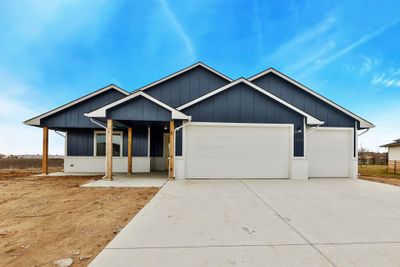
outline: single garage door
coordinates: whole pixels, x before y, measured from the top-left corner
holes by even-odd
[[[351,164],[353,156],[353,128],[312,128],[307,131],[307,154],[309,166],[309,177],[350,177]]]
[[[289,178],[289,163],[292,153],[292,127],[288,125],[246,124],[212,123],[214,124],[200,123],[193,123],[185,128],[185,146],[186,178]]]

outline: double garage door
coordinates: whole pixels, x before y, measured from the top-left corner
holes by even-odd
[[[290,162],[292,151],[292,128],[290,125],[228,124],[224,123],[216,124],[203,124],[202,123],[189,125],[185,130],[184,144],[185,143],[186,178],[289,178]]]
[[[186,177],[190,179],[201,178],[242,179],[267,178],[290,178],[290,173],[293,150],[293,129],[291,125],[277,124],[240,124],[218,123],[194,123],[186,127],[184,138],[184,146]],[[350,173],[353,155],[353,132],[351,128],[343,129],[333,128],[315,129],[307,130],[306,147],[308,162],[308,177],[351,177]]]

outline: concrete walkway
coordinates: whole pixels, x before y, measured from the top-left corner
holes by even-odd
[[[316,179],[305,181],[284,180],[222,181],[180,181],[168,182],[151,201],[117,236],[92,262],[90,266],[287,266],[400,266],[400,187],[359,180],[343,179]]]

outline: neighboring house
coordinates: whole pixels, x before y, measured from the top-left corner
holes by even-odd
[[[397,139],[390,143],[380,146],[382,147],[386,147],[388,150],[388,172],[393,172],[395,173],[400,172],[400,139]]]
[[[272,68],[266,70],[252,77],[233,80],[202,63],[197,63],[184,69],[130,93],[114,85],[110,85],[58,108],[26,121],[26,124],[44,128],[44,150],[43,171],[47,172],[46,161],[48,128],[66,133],[64,171],[69,172],[106,172],[106,177],[111,178],[113,172],[144,172],[169,170],[169,175],[178,179],[194,178],[281,178],[304,179],[311,177],[357,177],[357,130],[372,128],[374,125]]]

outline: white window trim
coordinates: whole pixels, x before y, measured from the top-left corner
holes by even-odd
[[[102,134],[106,135],[106,131],[94,131],[93,136],[93,145],[94,147],[93,152],[93,156],[97,158],[106,157],[104,156],[97,156],[97,138],[96,138],[98,134]],[[113,131],[113,135],[120,135],[121,137],[120,155],[121,156],[112,156],[115,157],[122,158],[123,156],[123,131]]]

